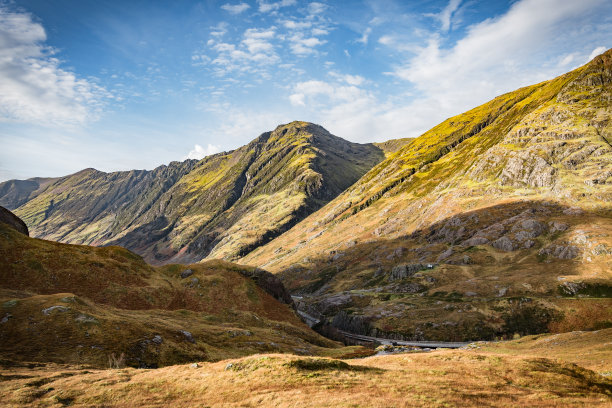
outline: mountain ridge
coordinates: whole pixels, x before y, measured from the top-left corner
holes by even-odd
[[[195,262],[207,257],[237,258],[280,234],[339,194],[385,156],[383,150],[371,144],[356,144],[334,136],[318,125],[296,121],[262,134],[246,145],[234,150],[209,156],[199,161],[189,160],[160,166],[150,171],[143,170],[109,173],[86,169],[69,176],[53,180],[35,194],[29,191],[29,199],[14,210],[29,225],[33,236],[73,243],[100,245],[117,244],[139,252],[150,262],[163,263],[172,261]],[[23,202],[25,193],[14,199],[9,193],[15,181],[0,184],[0,191],[8,190],[0,199],[15,204]]]

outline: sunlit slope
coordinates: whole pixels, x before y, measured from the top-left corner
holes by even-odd
[[[262,271],[222,261],[211,261],[187,266],[175,264],[157,268],[147,265],[138,255],[117,246],[99,248],[59,243],[30,238],[0,222],[0,335],[2,359],[67,363],[106,366],[111,356],[118,358],[123,354],[125,364],[137,367],[152,367],[196,360],[214,360],[266,351],[314,354],[325,351],[322,347],[339,347],[334,343],[320,337],[301,322],[288,304],[281,302],[290,300],[281,284],[272,276]]]
[[[279,274],[290,290],[303,296],[300,307],[323,320],[345,330],[413,338],[474,339],[550,330],[547,326],[574,307],[583,308],[581,297],[596,297],[609,309],[612,284],[612,114],[612,53],[608,51],[581,68],[552,80],[508,93],[472,110],[445,121],[390,156],[334,200],[277,239],[239,260],[243,263],[260,266]],[[512,320],[532,312],[545,315],[536,325],[513,326]],[[558,303],[559,296],[576,298],[576,304]],[[601,322],[612,321],[607,314]]]
[[[248,144],[234,151],[210,156],[198,162],[190,160],[161,167],[150,172],[138,171],[110,173],[87,170],[54,182],[41,193],[14,211],[27,222],[33,236],[71,243],[101,245],[118,244],[135,251],[151,262],[164,263],[172,261],[193,262],[207,257],[234,259],[271,240],[338,195],[384,158],[384,152],[376,146],[352,143],[334,136],[319,126],[304,122],[292,122],[260,136]]]
[[[406,145],[370,171],[349,189],[280,238],[244,258],[243,262],[266,265],[277,271],[302,260],[306,254],[324,254],[355,241],[370,241],[380,237],[395,238],[458,213],[510,200],[543,199],[558,201],[564,205],[588,208],[609,208],[612,201],[612,137],[611,106],[612,52],[608,51],[583,67],[555,79],[508,93],[470,111],[447,120]]]

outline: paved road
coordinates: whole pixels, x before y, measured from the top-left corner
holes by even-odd
[[[392,344],[403,346],[413,346],[427,348],[459,348],[470,344],[470,342],[447,342],[425,341],[407,341],[388,339],[355,334],[343,331],[340,331],[345,337],[367,342],[377,342],[384,345],[385,344],[391,345]]]
[[[366,342],[377,342],[384,345],[386,344],[391,345],[393,344],[403,346],[413,346],[427,348],[459,348],[470,344],[470,342],[446,342],[424,341],[406,341],[374,337],[356,334],[339,330],[345,337]],[[320,320],[309,314],[300,310],[296,311],[311,328],[320,323]],[[303,298],[300,296],[291,296],[295,300],[299,300]]]

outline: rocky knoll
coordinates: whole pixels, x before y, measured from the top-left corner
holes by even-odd
[[[11,227],[17,231],[25,235],[29,236],[27,225],[21,219],[5,208],[0,206],[0,222],[5,224]]]

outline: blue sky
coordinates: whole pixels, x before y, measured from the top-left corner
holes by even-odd
[[[606,0],[518,0],[514,1],[454,0],[302,1],[284,0],[191,1],[19,0],[0,3],[0,179],[65,175],[90,166],[105,171],[155,167],[168,162],[236,148],[277,125],[294,120],[311,121],[348,140],[365,143],[403,137],[415,137],[441,121],[513,89],[550,78],[575,68],[612,46],[612,3]]]

